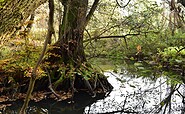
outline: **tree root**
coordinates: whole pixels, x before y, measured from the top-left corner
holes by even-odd
[[[95,90],[97,85],[97,77],[95,77],[93,90]]]
[[[102,89],[105,94],[107,91],[100,80],[98,79],[99,82]]]
[[[46,67],[45,69],[48,75],[49,82],[49,86],[48,87],[51,91],[57,98],[58,99],[60,99],[60,96],[56,93],[52,87],[51,78],[51,77],[48,70],[47,69]]]
[[[88,80],[84,79],[83,78],[85,86],[87,87],[89,91],[91,96],[94,97],[96,97],[96,94],[93,90],[91,85],[90,84]]]

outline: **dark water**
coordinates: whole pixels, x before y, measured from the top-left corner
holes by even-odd
[[[113,91],[104,98],[103,94],[96,98],[92,98],[86,94],[76,94],[74,99],[75,103],[68,103],[70,101],[58,102],[51,100],[44,100],[37,103],[31,102],[29,107],[27,111],[28,114],[110,114],[167,114],[184,114],[185,107],[184,102],[185,95],[184,84],[176,83],[172,83],[173,80],[169,79],[165,76],[161,75],[161,77],[153,79],[146,77],[139,76],[136,74],[131,73],[131,72],[124,68],[121,68],[119,73],[115,73],[111,70],[104,73],[108,78],[109,81],[114,87]],[[12,104],[12,106],[0,110],[0,114],[17,114],[17,113],[22,105],[23,101],[17,101]]]

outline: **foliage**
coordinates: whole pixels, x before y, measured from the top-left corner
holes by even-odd
[[[185,61],[184,56],[185,58],[185,49],[183,49],[184,47],[182,46],[178,46],[180,47],[168,47],[163,50],[165,51],[161,51],[159,48],[159,53],[158,53],[160,56],[163,62],[166,62],[170,64],[171,65],[185,66],[184,65]]]
[[[40,36],[36,35],[36,31],[34,36],[33,37],[32,33],[29,35],[25,37],[24,37],[21,35],[17,35],[8,42],[5,42],[4,46],[2,46],[1,55],[2,53],[1,60],[3,64],[1,64],[1,69],[5,71],[6,72],[10,72],[14,73],[18,71],[21,72],[25,73],[25,76],[30,76],[31,71],[33,67],[34,66],[37,59],[38,59],[39,53],[40,52],[42,47],[41,45],[41,41],[37,40]],[[39,68],[39,73],[41,74],[44,72],[40,69]]]
[[[166,45],[163,43],[166,38],[162,36],[162,32],[160,33],[161,26],[159,25],[158,21],[160,21],[160,16],[159,12],[162,12],[162,8],[158,7],[156,3],[150,1],[144,0],[146,1],[134,1],[132,2],[125,8],[124,9],[117,7],[116,3],[112,1],[106,1],[106,3],[102,2],[100,5],[99,9],[95,13],[94,17],[87,28],[88,32],[87,34],[85,33],[86,38],[92,39],[91,38],[97,37],[97,40],[96,39],[87,43],[86,46],[86,52],[90,55],[94,55],[98,56],[99,55],[107,55],[107,57],[122,59],[134,54],[137,53],[136,46],[141,45],[144,54],[149,56],[153,53],[157,52],[156,48],[159,47],[164,48]],[[105,40],[101,39],[101,36],[125,36],[123,35],[128,35],[128,36],[117,38],[112,37],[112,39],[107,39]],[[99,36],[101,40],[98,40]],[[139,6],[143,6],[142,8]],[[161,37],[160,39],[158,38]]]
[[[0,2],[4,2],[4,0],[0,0]]]
[[[178,53],[173,49],[170,50],[171,46],[182,48],[178,45],[184,45],[184,32],[179,28],[174,36],[171,35],[171,31],[165,25],[164,19],[161,15],[165,9],[162,8],[154,2],[146,0],[134,0],[124,8],[120,8],[117,4],[115,0],[104,0],[106,1],[101,1],[90,22],[86,28],[87,31],[83,34],[85,35],[85,40],[89,40],[88,42],[84,42],[86,55],[90,58],[97,57],[106,57],[114,59],[112,60],[123,59],[127,59],[136,60],[135,56],[137,52],[137,45],[141,46],[141,50],[144,55],[146,59],[154,59],[157,52],[164,61],[170,61],[170,64],[181,64],[184,62],[183,57],[184,49]],[[8,43],[12,42],[12,43],[1,46],[1,59],[4,60],[11,58],[17,58],[15,59],[10,59],[6,66],[3,67],[3,69],[10,69],[8,70],[19,68],[24,71],[28,69],[33,67],[38,56],[44,36],[38,36],[46,33],[45,29],[43,30],[37,29],[40,28],[46,28],[46,25],[41,26],[36,22],[34,27],[39,27],[36,29],[31,31],[35,32],[30,37],[23,39],[19,40],[15,38],[16,41],[10,39]],[[37,21],[41,20],[42,21],[41,17],[44,17],[47,11],[46,9],[47,5],[43,5],[36,11],[38,15],[36,19]],[[106,39],[101,39],[102,36],[123,36],[128,34],[128,36],[117,38]],[[56,13],[55,21],[57,26],[61,14]],[[56,2],[55,3],[57,6],[55,10],[57,11],[61,11],[61,4]],[[91,39],[97,37],[97,39],[91,41]],[[92,3],[88,5],[92,6]],[[164,49],[164,52],[160,51]],[[143,67],[138,67],[141,69]]]
[[[101,1],[89,24],[86,28],[84,43],[86,49],[85,51],[89,58],[98,57],[107,57],[113,59],[115,67],[114,70],[117,73],[123,74],[125,70],[121,70],[126,67],[121,68],[116,65],[121,62],[117,60],[123,59],[132,60],[130,65],[127,66],[128,71],[132,72],[132,76],[143,77],[148,77],[154,79],[159,76],[165,75],[171,78],[167,81],[172,85],[175,85],[184,81],[185,79],[183,78],[185,66],[185,50],[184,43],[185,37],[184,30],[176,27],[175,31],[168,27],[169,25],[164,21],[169,19],[161,13],[165,13],[164,9],[160,7],[154,2],[147,0],[132,0],[126,7],[122,8],[118,7],[115,0],[105,0]],[[96,88],[96,83],[103,91],[104,85],[104,80],[100,81],[99,79],[105,78],[100,72],[93,68],[87,62],[81,62],[82,64],[76,63],[76,54],[72,55],[74,51],[70,50],[70,46],[75,43],[75,41],[71,43],[68,39],[73,39],[77,36],[70,37],[75,34],[66,34],[65,32],[74,27],[71,27],[76,25],[74,24],[70,27],[64,22],[68,20],[70,24],[74,23],[69,21],[71,18],[67,19],[62,23],[64,31],[60,32],[65,34],[64,39],[67,39],[66,43],[57,48],[65,50],[62,56],[51,52],[44,57],[47,59],[58,57],[63,59],[52,64],[46,62],[43,66],[49,68],[47,75],[50,76],[55,89],[63,84],[62,87],[67,86],[73,91],[74,90],[75,80],[86,83],[85,87],[89,89],[89,91]],[[14,74],[14,73],[23,72],[25,77],[26,76],[30,77],[32,71],[41,50],[41,45],[45,36],[38,36],[40,33],[45,35],[45,31],[46,29],[39,31],[39,29],[35,29],[34,33],[30,35],[25,35],[24,31],[15,36],[7,43],[0,46],[1,49],[0,54],[0,71],[3,71]],[[55,24],[59,25],[62,17],[66,16],[61,14],[62,11],[61,4],[54,3],[59,6],[55,9],[59,12],[55,18]],[[45,75],[43,69],[39,68],[38,70],[39,76]],[[69,16],[74,16],[72,10],[69,10],[66,5],[67,10],[66,14],[70,11]],[[15,81],[10,74],[8,77],[8,81],[14,82]],[[116,79],[123,83],[127,82],[119,77]],[[142,58],[140,60],[138,54],[142,54]],[[0,4],[5,1],[4,0],[0,0]],[[135,88],[134,84],[129,86]],[[165,102],[161,102],[162,107]],[[46,25],[40,27],[46,28]],[[57,44],[59,44],[66,41],[62,41]],[[65,59],[61,58],[66,55]],[[78,9],[74,8],[75,12]],[[45,8],[45,14],[47,11]],[[75,30],[69,30],[74,32]],[[67,62],[64,65],[63,62]]]

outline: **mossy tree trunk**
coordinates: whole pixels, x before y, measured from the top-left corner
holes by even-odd
[[[90,64],[88,64],[85,56],[83,44],[83,36],[85,28],[90,18],[90,15],[94,12],[99,0],[96,0],[90,11],[88,15],[87,16],[88,6],[88,0],[63,0],[62,3],[64,7],[63,19],[61,24],[59,26],[59,40],[53,45],[51,47],[47,53],[46,57],[44,61],[44,67],[48,66],[47,68],[53,80],[52,80],[54,87],[54,89],[68,89],[72,90],[72,94],[75,90],[82,89],[86,89],[91,93],[89,94],[94,95],[95,91],[94,90],[98,88],[102,90],[102,92],[108,91],[112,89],[112,87],[108,82],[104,75],[92,68]]]
[[[15,28],[17,28],[23,24],[23,23],[35,10],[38,7],[42,4],[48,0],[2,0],[0,2],[0,36],[7,33],[7,32],[9,33],[15,30]]]
[[[67,0],[62,2],[63,6],[64,4],[64,16],[62,22],[62,23],[59,28],[60,28],[59,37],[60,37],[58,41],[55,45],[60,47],[62,52],[61,56],[62,60],[65,64],[69,63],[75,65],[80,64],[86,61],[84,52],[83,43],[83,33],[85,28],[86,16],[87,12],[88,0]]]

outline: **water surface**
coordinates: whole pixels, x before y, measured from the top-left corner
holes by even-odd
[[[161,74],[161,76],[157,78],[150,78],[155,77],[153,71],[147,71],[148,78],[140,73],[136,73],[125,65],[124,67],[122,66],[116,69],[117,74],[111,70],[105,69],[107,70],[103,73],[108,77],[108,81],[112,84],[114,88],[112,92],[105,97],[101,95],[97,98],[92,98],[86,93],[81,94],[77,93],[74,99],[74,103],[70,103],[69,101],[59,102],[52,100],[43,100],[37,103],[31,102],[27,111],[28,114],[95,114],[99,113],[104,114],[104,113],[109,114],[107,113],[118,114],[147,114],[184,114],[185,107],[184,102],[185,95],[184,84],[176,83],[170,83],[174,81]],[[0,110],[0,114],[17,114],[21,107],[23,102],[22,101],[12,102],[12,106]],[[102,64],[106,66],[107,63]],[[140,69],[144,69],[141,66]],[[111,68],[113,67],[108,67]]]

